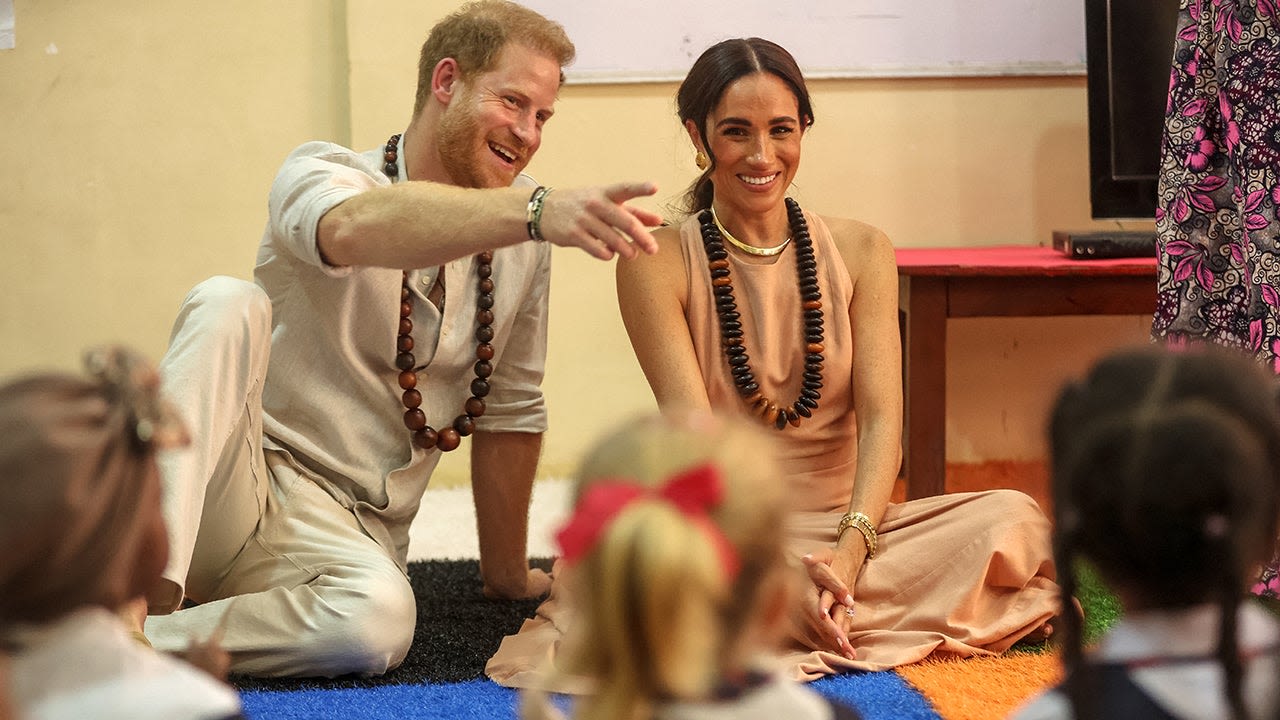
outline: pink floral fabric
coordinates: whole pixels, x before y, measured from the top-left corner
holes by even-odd
[[[1159,255],[1157,308],[1153,320],[1152,337],[1176,345],[1204,341],[1245,350],[1280,373],[1280,224],[1276,210],[1280,200],[1280,0],[1183,0],[1174,48],[1165,123],[1156,216]],[[1280,597],[1277,564],[1274,560],[1255,584],[1255,593]]]

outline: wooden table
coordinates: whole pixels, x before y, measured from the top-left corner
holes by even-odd
[[[1049,248],[1022,246],[993,247],[905,248],[897,250],[900,318],[903,341],[905,432],[906,450],[904,468],[907,499],[945,493],[946,441],[946,322],[949,318],[1153,314],[1156,299],[1154,258],[1074,261]]]

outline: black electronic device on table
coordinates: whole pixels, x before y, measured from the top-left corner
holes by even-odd
[[[1154,257],[1156,253],[1156,237],[1154,231],[1099,231],[1077,232],[1053,231],[1053,248],[1074,260],[1146,257]]]

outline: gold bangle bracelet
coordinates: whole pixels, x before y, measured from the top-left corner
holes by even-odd
[[[845,513],[837,526],[837,542],[850,527],[856,528],[862,536],[867,550],[868,559],[874,558],[878,548],[878,534],[867,515],[861,512]]]

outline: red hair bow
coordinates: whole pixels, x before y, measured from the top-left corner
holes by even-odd
[[[617,515],[633,502],[646,499],[666,501],[689,519],[702,527],[717,548],[727,577],[732,579],[738,573],[739,561],[736,550],[709,517],[709,511],[720,503],[723,495],[723,484],[718,469],[712,464],[708,463],[682,471],[657,488],[646,488],[625,480],[606,479],[595,483],[583,494],[568,521],[556,534],[564,559],[573,564],[593,548],[604,531]]]

